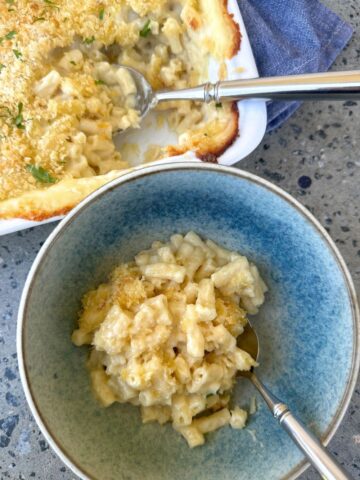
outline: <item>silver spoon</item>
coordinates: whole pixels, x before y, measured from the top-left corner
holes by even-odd
[[[143,75],[133,68],[121,65],[121,68],[125,68],[130,72],[137,87],[137,104],[136,109],[140,111],[141,118],[143,117],[160,102],[180,100],[194,100],[208,103],[213,101],[217,103],[221,102],[247,99],[286,100],[342,100],[360,98],[360,71],[332,72],[288,76],[259,78],[252,79],[220,81],[216,83],[206,83],[195,87],[179,90],[168,90],[154,91]]]
[[[273,415],[315,468],[322,476],[325,480],[350,480],[351,478],[345,471],[321,444],[319,440],[290,412],[289,408],[269,391],[257,377],[253,369],[248,372],[239,372],[240,375],[250,379],[253,384],[262,395]],[[243,333],[238,338],[238,347],[249,353],[253,358],[257,360],[259,355],[259,344],[257,334],[249,322],[245,328]]]

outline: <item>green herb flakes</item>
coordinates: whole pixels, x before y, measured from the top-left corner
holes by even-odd
[[[100,80],[95,80],[95,84],[98,85],[105,85],[105,82],[99,79]]]
[[[32,164],[28,164],[26,167],[27,171],[29,171],[36,180],[42,183],[54,183],[58,180],[57,179],[51,176],[47,170],[40,166],[38,167]]]
[[[141,37],[146,38],[149,34],[151,32],[151,28],[150,25],[151,21],[149,18],[140,31],[139,34]]]
[[[105,9],[103,8],[101,8],[99,12],[99,19],[102,21],[104,19]]]
[[[49,6],[53,8],[55,8],[59,10],[59,6],[54,2],[51,0],[43,0],[45,4],[46,3]]]
[[[8,32],[5,36],[1,37],[0,38],[0,44],[5,40],[11,40],[16,35],[16,31],[13,30],[13,31]]]
[[[13,49],[13,52],[17,59],[22,59],[22,54],[19,50],[15,49]]]
[[[8,40],[12,39],[16,34],[16,31],[11,31],[7,33],[4,38]]]
[[[18,129],[25,129],[23,114],[22,113],[23,109],[23,105],[24,104],[20,103],[18,105],[18,110],[17,115],[13,118],[13,122]]]
[[[95,40],[95,37],[93,36],[88,38],[86,38],[82,41],[87,45],[91,45]]]

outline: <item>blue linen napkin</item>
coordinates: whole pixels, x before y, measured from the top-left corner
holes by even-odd
[[[352,28],[335,14],[317,0],[238,0],[239,5],[251,44],[260,76],[273,76],[326,71],[331,65],[352,36]],[[268,120],[267,131],[275,129],[291,116],[299,106],[299,102],[272,101],[267,104]]]

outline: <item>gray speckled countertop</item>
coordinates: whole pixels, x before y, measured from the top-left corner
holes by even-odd
[[[360,288],[360,127],[360,106],[354,102],[338,103],[323,102],[304,105],[282,128],[266,136],[258,149],[238,166],[273,182],[297,198],[317,217],[335,241],[349,267],[358,292]],[[0,238],[0,479],[39,480],[68,480],[76,478],[53,453],[39,431],[26,404],[18,373],[15,341],[17,309],[22,288],[32,262],[48,234],[52,231],[54,223],[21,232]],[[354,478],[360,478],[360,387],[359,383],[343,422],[330,444],[330,449]],[[325,0],[326,4],[354,26],[355,33],[348,47],[338,58],[335,68],[358,68],[360,55],[360,4],[358,0],[339,2],[335,0]],[[310,469],[300,478],[310,480],[320,478]]]

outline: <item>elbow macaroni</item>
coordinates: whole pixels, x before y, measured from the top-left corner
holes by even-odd
[[[29,194],[27,199],[37,198],[30,193],[42,191],[46,203],[46,190],[53,183],[40,180],[28,168],[29,164],[44,169],[57,181],[63,181],[66,195],[71,199],[72,192],[67,185],[89,185],[98,183],[93,181],[79,182],[86,177],[102,176],[114,171],[120,172],[134,164],[150,161],[192,150],[202,159],[206,154],[219,155],[238,134],[238,114],[229,104],[217,109],[214,104],[203,104],[192,102],[168,102],[157,107],[159,111],[166,110],[166,121],[177,136],[175,144],[154,148],[136,160],[129,155],[125,148],[112,138],[115,132],[139,127],[139,113],[136,108],[136,85],[128,71],[118,65],[133,67],[143,73],[155,90],[167,88],[176,89],[194,86],[208,80],[209,61],[215,58],[220,62],[235,55],[239,47],[240,33],[221,0],[207,0],[207,4],[196,4],[191,0],[129,0],[125,2],[89,0],[85,2],[60,0],[54,5],[45,1],[16,0],[17,8],[8,10],[7,2],[0,2],[0,32],[1,44],[0,83],[0,157],[1,161],[0,202],[0,216],[15,216],[6,200]],[[54,207],[42,206],[35,210],[47,211],[46,216],[70,207],[64,198],[50,198]],[[221,38],[222,52],[208,39],[211,25],[215,25],[214,34]],[[84,142],[78,143],[73,139],[80,134],[84,134]],[[26,212],[19,211],[19,216],[27,216]]]
[[[139,114],[133,107],[135,106],[136,86],[127,69],[115,67],[106,61],[96,62],[77,49],[64,52],[57,64],[58,70],[53,69],[36,83],[33,90],[36,97],[52,100],[55,106],[64,101],[71,103],[82,102],[81,114],[73,126],[75,129],[66,144],[66,167],[65,172],[76,178],[95,175],[101,175],[113,170],[117,170],[128,167],[127,163],[122,161],[119,153],[115,151],[115,146],[111,136],[117,131],[139,126]],[[82,78],[78,78],[77,65],[81,65],[83,71]],[[73,140],[79,135],[83,135],[81,146]]]
[[[230,393],[238,370],[250,370],[257,362],[246,352],[237,347],[236,340],[247,321],[246,312],[254,312],[263,301],[266,287],[254,265],[237,253],[223,249],[211,241],[204,241],[192,231],[184,236],[177,234],[171,237],[169,243],[154,242],[151,249],[139,253],[133,262],[121,265],[113,271],[109,282],[88,293],[84,298],[78,328],[73,332],[72,339],[75,345],[90,344],[92,348],[88,362],[94,394],[104,407],[116,402],[127,402],[140,406],[143,423],[156,421],[161,424],[171,421],[175,430],[181,433],[191,447],[202,445],[205,440],[204,435],[225,425],[243,429],[248,413],[238,407],[229,410]]]

